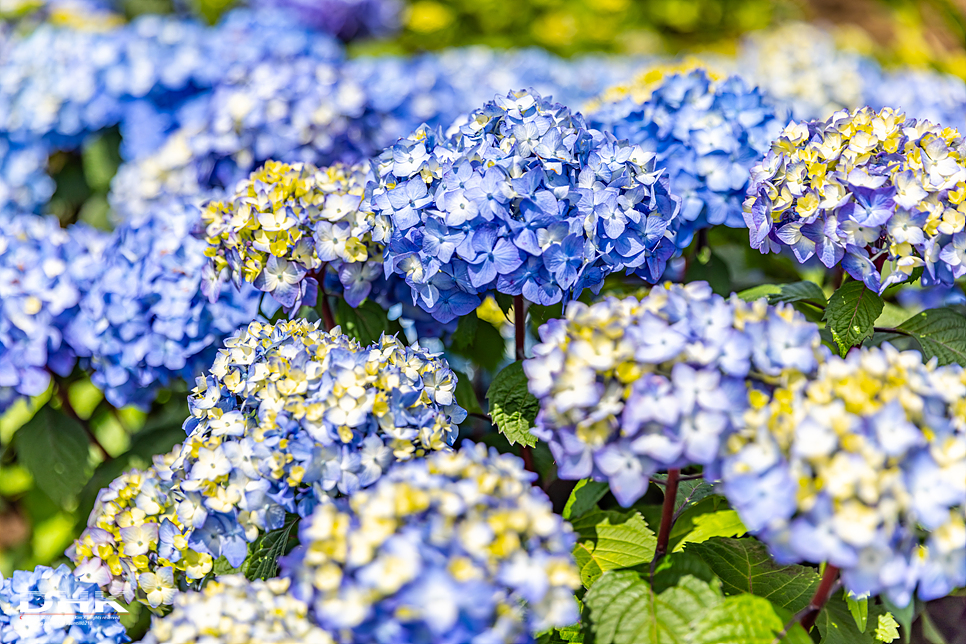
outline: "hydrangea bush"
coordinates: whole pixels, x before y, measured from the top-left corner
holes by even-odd
[[[381,55],[407,42],[346,42],[385,34],[396,18],[391,0],[255,0],[216,19],[213,3],[197,3],[211,27],[185,15],[123,17],[116,2],[60,1],[0,6],[0,385],[0,644],[263,642],[479,644],[643,644],[654,637],[677,642],[893,642],[921,631],[932,641],[957,641],[949,621],[966,585],[966,393],[964,83],[936,72],[890,67],[836,48],[830,34],[798,25],[738,43],[737,58],[705,52],[684,60],[594,55],[564,60],[543,51],[470,48],[411,56]],[[400,10],[399,21],[438,34],[449,6],[421,0]],[[532,25],[544,38],[568,33],[561,22]],[[491,17],[512,22],[516,4]],[[600,22],[578,30],[609,34]]]
[[[787,382],[815,371],[823,353],[817,328],[789,306],[769,307],[764,300],[747,303],[734,296],[730,300],[714,294],[706,283],[658,286],[643,300],[610,298],[589,306],[578,301],[567,305],[564,319],[552,320],[540,328],[541,343],[533,348],[534,357],[524,363],[531,392],[541,403],[532,434],[549,443],[561,478],[606,480],[619,503],[628,507],[646,493],[650,476],[660,471],[699,463],[712,480],[718,475],[720,454],[730,435],[743,426],[748,381]]]
[[[744,217],[750,231],[752,246],[767,254],[789,246],[801,263],[815,256],[828,268],[838,266],[879,294],[891,285],[908,280],[915,269],[923,269],[923,283],[949,286],[966,273],[966,141],[957,130],[913,119],[887,108],[877,112],[864,108],[854,112],[838,111],[825,122],[791,123],[753,171]]]
[[[439,453],[394,469],[375,486],[344,501],[323,501],[300,529],[302,545],[283,564],[283,575],[292,578],[296,597],[308,602],[316,622],[354,642],[397,642],[520,641],[528,633],[573,623],[579,614],[571,591],[580,583],[570,552],[574,538],[569,526],[554,514],[545,494],[530,485],[534,475],[525,471],[519,459],[498,455],[481,445],[469,445],[456,452]]]
[[[365,205],[393,224],[385,252],[385,269],[403,276],[413,290],[413,300],[443,323],[474,310],[486,294],[495,291],[543,305],[554,304],[589,287],[597,291],[608,273],[623,270],[657,281],[674,251],[674,222],[681,202],[669,193],[666,173],[655,167],[654,155],[605,133],[587,128],[582,117],[533,93],[520,90],[498,98],[466,117],[446,135],[423,127],[388,149],[373,162],[375,177]]]
[[[962,483],[966,474],[966,374],[960,366],[936,367],[934,363],[923,364],[918,352],[901,352],[886,343],[881,347],[852,352],[845,358],[829,357],[814,376],[768,393],[751,389],[744,427],[728,440],[723,469],[724,492],[750,530],[768,543],[778,562],[824,562],[839,567],[845,587],[857,595],[886,593],[897,605],[907,605],[914,591],[924,600],[941,597],[966,584],[966,491]]]

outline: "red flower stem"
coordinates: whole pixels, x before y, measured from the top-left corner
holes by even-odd
[[[522,295],[516,295],[514,299],[515,335],[515,359],[521,362],[525,357],[525,336],[526,332],[525,323],[525,303]]]
[[[669,469],[664,492],[665,496],[662,508],[662,513],[656,549],[652,565],[652,569],[657,561],[667,553],[671,529],[673,524],[674,509],[680,475],[680,469]]]
[[[838,577],[839,571],[837,567],[830,564],[826,564],[825,570],[815,593],[800,622],[805,631],[808,632],[814,625],[818,615],[825,604],[827,602]]]

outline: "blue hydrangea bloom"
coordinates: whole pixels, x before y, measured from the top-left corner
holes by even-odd
[[[402,274],[413,291],[413,300],[443,323],[470,312],[489,291],[521,296],[538,304],[553,304],[585,288],[599,288],[608,273],[623,270],[656,281],[675,250],[672,224],[681,201],[669,194],[665,172],[655,169],[654,155],[605,133],[586,128],[582,117],[527,90],[497,98],[454,124],[448,136],[424,127],[384,151],[372,164],[377,180],[367,188],[368,207],[393,227],[384,255],[386,274]]]
[[[866,108],[837,112],[826,121],[790,123],[754,169],[743,211],[752,246],[764,254],[788,247],[801,263],[815,256],[828,268],[840,265],[851,276],[879,294],[889,286],[907,281],[917,268],[923,268],[922,284],[950,286],[966,273],[966,139],[955,129],[909,118],[887,107],[878,112]]]
[[[97,585],[79,581],[68,565],[61,565],[55,569],[40,565],[31,571],[15,571],[11,577],[0,581],[0,640],[6,644],[61,644],[66,641],[82,644],[110,644],[130,641],[115,609],[104,597]]]
[[[722,450],[729,436],[743,427],[748,378],[765,378],[780,382],[814,371],[823,352],[817,327],[789,306],[770,306],[763,300],[747,303],[733,295],[730,301],[712,293],[706,282],[657,286],[643,300],[610,298],[592,305],[572,301],[566,308],[564,319],[551,320],[539,328],[541,343],[533,348],[534,357],[524,362],[529,389],[541,402],[533,434],[550,445],[561,479],[593,478],[607,483],[621,505],[630,506],[646,492],[649,476],[664,469],[700,464],[711,481],[717,476]]]
[[[887,594],[896,605],[908,605],[914,591],[922,600],[939,599],[966,582],[966,416],[966,372],[957,365],[937,367],[934,360],[924,365],[918,351],[900,352],[886,343],[880,348],[855,350],[844,359],[829,355],[814,375],[788,383],[771,394],[755,389],[750,392],[746,426],[729,441],[722,469],[724,493],[749,530],[767,543],[778,562],[827,562],[840,568],[845,588],[857,594]]]
[[[913,68],[885,71],[870,63],[863,68],[863,102],[876,110],[889,107],[902,111],[918,120],[925,120],[966,131],[966,82],[962,78],[925,69]]]
[[[283,576],[293,579],[293,594],[309,605],[311,618],[328,631],[347,633],[346,639],[362,644],[465,642],[533,642],[532,633],[576,622],[579,613],[572,592],[581,584],[571,553],[575,540],[571,526],[554,514],[547,495],[531,484],[534,475],[524,470],[521,459],[469,444],[456,452],[439,452],[423,459],[393,467],[374,487],[341,500],[324,500],[300,526],[300,547],[283,561]]]
[[[77,362],[76,348],[65,337],[65,330],[79,314],[81,298],[101,274],[107,235],[82,225],[76,225],[67,230],[61,229],[56,218],[23,214],[6,220],[0,228],[0,412],[19,397],[40,395],[48,388],[52,374],[68,376]]]
[[[656,154],[657,165],[667,168],[673,192],[683,199],[676,243],[681,249],[689,244],[695,230],[715,225],[743,228],[742,203],[747,189],[751,167],[769,148],[788,120],[788,110],[765,97],[759,89],[750,87],[738,76],[715,82],[703,68],[688,73],[672,75],[655,88],[646,102],[638,103],[631,97],[601,105],[589,118],[591,126],[611,133]]]
[[[4,220],[14,216],[19,212],[38,212],[54,193],[55,187],[54,182],[47,173],[47,167],[49,152],[46,145],[40,142],[21,143],[11,140],[6,136],[0,133],[0,219]]]
[[[287,513],[308,514],[318,498],[337,493],[352,494],[377,482],[393,462],[407,460],[450,447],[456,439],[457,425],[467,414],[455,401],[456,376],[443,359],[388,336],[365,348],[336,329],[328,333],[302,319],[267,325],[255,323],[225,341],[209,373],[199,377],[188,403],[191,415],[184,425],[188,438],[172,468],[180,472],[179,490],[184,496],[182,520],[194,528],[186,541],[192,548],[215,557],[223,555],[236,567],[259,532],[280,528]]]
[[[210,362],[220,340],[259,316],[259,292],[252,288],[238,290],[225,286],[218,302],[211,304],[201,290],[208,258],[204,254],[205,243],[191,236],[194,221],[187,216],[182,204],[165,207],[159,203],[152,217],[128,222],[114,231],[102,265],[103,274],[90,288],[80,303],[80,310],[65,331],[73,350],[89,359],[92,380],[114,406],[135,405],[144,408],[150,405],[159,390],[178,378],[189,381]]]

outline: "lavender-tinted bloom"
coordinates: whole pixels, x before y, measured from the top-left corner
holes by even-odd
[[[571,553],[574,541],[571,527],[554,514],[546,495],[533,485],[519,458],[487,451],[482,445],[466,446],[456,452],[442,452],[392,468],[375,486],[344,499],[324,499],[300,527],[301,546],[283,561],[283,575],[292,579],[294,596],[308,604],[311,618],[322,627],[361,644],[404,642],[431,644],[435,642],[527,642],[534,632],[574,622],[578,616],[572,590],[580,585]]]
[[[935,361],[924,365],[918,352],[899,352],[886,343],[882,348],[854,350],[846,359],[829,355],[814,375],[788,383],[770,394],[756,388],[750,392],[744,427],[729,439],[722,467],[723,491],[749,530],[766,542],[779,562],[827,562],[841,568],[845,587],[856,593],[886,594],[898,605],[907,605],[914,591],[924,600],[941,597],[966,581],[966,520],[966,423],[963,408],[966,392],[966,374],[960,366],[935,367]]]
[[[56,218],[25,214],[6,220],[0,228],[0,412],[18,397],[38,396],[48,388],[52,374],[69,376],[77,361],[77,347],[65,337],[65,331],[79,315],[81,298],[100,277],[107,235],[78,224],[67,230],[61,229]]]
[[[292,11],[299,19],[315,28],[336,36],[344,41],[369,37],[387,36],[399,28],[400,1],[394,0],[249,0],[254,7],[271,7]]]
[[[817,328],[788,306],[770,307],[762,300],[748,304],[733,296],[729,301],[712,293],[706,282],[654,288],[644,300],[611,298],[589,306],[575,301],[567,306],[564,320],[552,320],[540,328],[541,343],[534,347],[534,357],[524,363],[530,390],[542,404],[533,432],[539,439],[548,441],[562,479],[592,478],[608,482],[619,503],[628,507],[645,493],[649,476],[662,469],[701,464],[710,479],[718,474],[721,454],[728,436],[742,427],[742,415],[747,408],[746,379],[752,371],[779,382],[814,371],[825,350],[821,347]]]
[[[69,566],[63,564],[55,569],[40,565],[31,571],[15,571],[12,576],[0,581],[0,633],[4,644],[61,644],[66,641],[82,644],[119,644],[130,640],[114,609],[95,584],[79,580]]]
[[[453,308],[445,306],[458,291],[469,304],[495,289],[509,295],[521,295],[525,284],[537,304],[551,304],[587,288],[599,288],[605,275],[622,269],[656,281],[675,248],[670,223],[677,214],[679,201],[668,193],[665,173],[655,169],[653,155],[585,126],[582,117],[529,91],[519,91],[500,97],[459,120],[445,137],[425,126],[388,149],[372,163],[377,179],[367,190],[367,207],[393,222],[392,233],[385,250],[385,271],[403,276],[413,290],[413,301],[444,323],[454,318]],[[435,242],[423,243],[428,231],[436,239],[451,240],[453,248]],[[619,210],[622,227],[613,226],[610,215]],[[442,285],[436,278],[440,272],[456,277]],[[468,280],[456,278],[465,272]],[[532,262],[541,261],[545,270]]]
[[[852,112],[837,112],[825,122],[791,123],[754,168],[744,211],[752,246],[767,254],[788,245],[802,263],[815,255],[828,269],[838,265],[873,291],[882,292],[891,285],[907,281],[916,268],[923,268],[922,284],[950,286],[966,272],[966,141],[957,130],[914,120],[887,107],[878,113],[866,108]]]
[[[669,75],[641,104],[630,97],[600,105],[590,116],[591,125],[653,152],[659,165],[667,168],[672,189],[683,201],[678,223],[677,246],[683,247],[690,243],[694,230],[722,224],[732,227],[743,227],[742,202],[747,188],[750,167],[765,153],[788,119],[787,110],[764,96],[758,88],[750,88],[739,76],[716,81],[703,69],[697,69],[685,75]],[[624,221],[614,218],[610,234],[616,238],[623,231]],[[612,207],[612,215],[620,212]]]

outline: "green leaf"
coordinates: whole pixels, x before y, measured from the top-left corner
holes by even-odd
[[[850,593],[846,597],[846,601],[850,611],[856,623],[858,630],[863,632],[867,629],[868,613],[868,597],[867,595],[859,599],[853,598]]]
[[[566,644],[570,643],[579,644],[583,644],[584,640],[584,635],[579,624],[575,624],[567,627],[550,629],[541,633],[537,634],[537,644]]]
[[[694,632],[689,640],[689,644],[770,644],[782,629],[784,625],[769,602],[762,597],[748,594],[744,594],[728,598],[704,613]]]
[[[480,321],[475,310],[459,318],[456,329],[451,338],[451,348],[458,350],[465,350],[472,346],[479,326]]]
[[[897,328],[915,337],[922,348],[923,359],[927,361],[936,356],[940,365],[956,363],[966,367],[966,317],[950,308],[939,308],[924,311],[903,322]]]
[[[563,510],[562,515],[564,519],[573,520],[578,518],[596,506],[597,503],[607,492],[610,488],[606,482],[598,482],[587,479],[583,479],[578,481],[571,494]]]
[[[879,615],[877,625],[874,634],[876,640],[882,642],[889,643],[899,638],[899,623],[893,618],[892,614],[887,612],[883,615]]]
[[[455,392],[456,402],[470,414],[484,414],[472,382],[468,376],[462,371],[453,370],[457,377],[457,386]]]
[[[449,348],[452,352],[466,358],[487,371],[492,372],[496,370],[506,357],[506,341],[502,336],[497,328],[487,321],[478,318],[475,311],[467,316],[461,317],[456,332],[462,336],[458,347],[455,343]],[[472,321],[464,323],[463,320],[469,317],[476,319],[475,325]],[[460,334],[460,325],[463,325],[462,334]]]
[[[829,300],[824,319],[838,346],[840,355],[844,357],[853,346],[859,345],[866,339],[872,337],[874,324],[883,309],[883,301],[877,294],[867,288],[862,282],[852,281],[846,283],[833,293]]]
[[[231,566],[226,557],[223,555],[214,560],[211,573],[216,577],[224,575],[234,574],[242,571],[245,566],[244,561],[242,565],[236,568]]]
[[[717,255],[713,253],[709,247],[705,247],[696,255],[686,271],[685,282],[707,281],[714,293],[727,297],[731,290],[731,280],[729,266]]]
[[[249,556],[243,567],[247,567],[245,574],[249,580],[273,578],[277,573],[278,569],[277,559],[288,551],[290,538],[293,530],[298,523],[299,519],[298,515],[290,515],[282,527],[262,535],[249,546]]]
[[[335,313],[335,321],[337,325],[341,326],[343,333],[358,340],[364,346],[368,345],[379,340],[383,332],[390,335],[402,332],[402,328],[398,321],[390,321],[385,310],[369,298],[353,309],[343,298],[339,298]]]
[[[681,579],[680,584],[655,595],[636,571],[612,571],[605,574],[585,595],[585,622],[596,644],[657,644],[686,642],[693,626],[703,614],[723,600],[718,589],[693,577],[687,576]]]
[[[859,630],[841,593],[836,593],[825,605],[817,617],[816,624],[820,634],[822,644],[874,644],[873,636],[867,629],[863,632]],[[868,618],[877,620],[879,615],[885,612],[879,604],[870,604]]]
[[[928,610],[924,610],[921,614],[921,621],[923,637],[930,644],[950,644],[936,626],[929,614]]]
[[[816,283],[809,281],[802,281],[783,285],[777,294],[770,295],[768,298],[770,304],[803,302],[814,305],[820,308],[825,308],[829,303],[821,287]]]
[[[605,511],[594,508],[571,522],[578,535],[578,542],[574,550],[574,555],[580,570],[581,582],[589,588],[605,571],[631,567],[652,561],[657,542],[656,536],[639,513],[635,511],[629,512]]]
[[[894,618],[902,628],[903,642],[909,643],[912,625],[915,619],[916,613],[916,604],[915,600],[911,600],[906,606],[899,606],[892,602],[887,596],[883,596],[884,611],[888,611]]]
[[[682,577],[689,575],[706,582],[711,583],[716,577],[711,568],[698,556],[685,552],[670,553],[658,561],[651,579],[651,586],[656,593],[660,593],[669,588],[677,585]]]
[[[782,285],[770,284],[762,284],[739,292],[738,291],[737,296],[744,301],[754,301],[764,297],[768,297],[777,294],[781,292]]]
[[[782,566],[774,562],[763,543],[753,538],[734,539],[716,537],[701,543],[690,543],[684,553],[695,555],[705,562],[721,580],[725,594],[750,593],[765,598],[777,606],[795,613],[807,606],[819,583],[819,576],[813,568],[797,565]]]
[[[674,551],[680,551],[687,543],[700,543],[715,537],[733,537],[745,534],[747,530],[734,510],[723,510],[697,516],[693,518],[694,528],[675,546]]]
[[[97,192],[105,193],[109,190],[111,181],[115,174],[121,161],[118,149],[120,142],[120,136],[115,132],[108,132],[90,140],[83,148],[81,155],[83,171],[86,182],[91,189]]]
[[[62,413],[53,409],[48,405],[39,410],[15,435],[14,440],[19,462],[30,472],[38,486],[56,503],[63,506],[78,493],[90,477],[89,467],[90,445],[88,437],[83,428],[78,422]]]
[[[746,594],[724,598],[717,581],[706,582],[691,576],[681,577],[679,584],[655,594],[636,571],[612,571],[604,574],[585,596],[584,625],[597,644],[770,644],[781,631],[784,623],[770,603],[764,598]],[[794,633],[798,637],[785,638],[786,642],[801,642],[805,633]]]
[[[507,438],[511,444],[520,443],[527,446],[534,446],[538,440],[529,431],[539,410],[539,401],[529,392],[522,362],[514,362],[509,365],[496,376],[485,396],[489,402],[490,415],[494,423]]]
[[[546,306],[531,304],[527,307],[527,311],[529,319],[535,334],[540,327],[551,319],[558,319],[563,317],[563,305],[559,303]]]
[[[675,500],[675,513],[680,512],[683,508],[694,504],[713,494],[715,489],[713,484],[708,482],[703,479],[680,481],[678,487]]]

